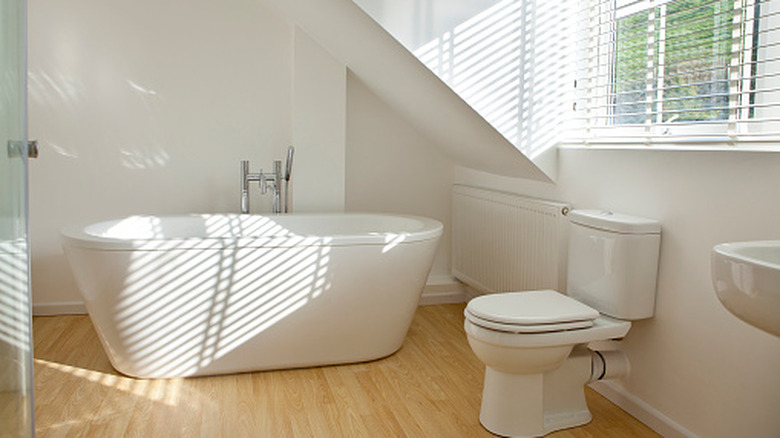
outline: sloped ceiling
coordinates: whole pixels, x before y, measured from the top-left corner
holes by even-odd
[[[443,152],[459,165],[499,175],[544,181],[552,181],[547,175],[496,130],[412,54],[351,0],[260,0],[267,6],[299,27],[348,68],[375,93],[432,140]]]

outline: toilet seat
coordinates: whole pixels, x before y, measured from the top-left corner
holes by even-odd
[[[466,308],[464,313],[467,319],[472,323],[487,329],[510,333],[546,333],[570,330],[586,329],[594,326],[594,320],[600,316],[598,311],[569,297],[552,290],[504,293],[480,296],[470,301]]]
[[[593,326],[593,321],[580,321],[557,323],[532,325],[510,324],[503,323],[487,320],[476,316],[472,314],[466,314],[469,321],[484,328],[509,333],[542,333],[581,329],[588,328]]]
[[[528,333],[515,333],[490,329],[481,326],[475,323],[468,317],[464,322],[464,328],[468,337],[477,339],[488,344],[496,345],[506,348],[524,348],[551,347],[567,345],[585,344],[596,341],[602,341],[621,338],[625,336],[631,327],[630,321],[619,320],[601,314],[594,322],[592,327],[581,329],[552,332]]]

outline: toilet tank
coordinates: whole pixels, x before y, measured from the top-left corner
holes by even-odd
[[[625,320],[637,320],[651,317],[654,313],[660,240],[660,224],[652,220],[599,210],[574,210],[569,213],[570,231],[568,267],[567,294],[606,315]]]

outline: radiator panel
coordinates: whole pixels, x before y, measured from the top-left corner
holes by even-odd
[[[567,204],[525,197],[513,194],[460,185],[454,185],[453,190],[453,224],[452,273],[456,278],[483,293],[546,289],[554,289],[565,293],[567,248],[566,229],[568,222],[565,216],[569,208]]]

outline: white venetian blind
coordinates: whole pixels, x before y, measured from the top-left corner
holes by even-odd
[[[581,38],[578,43],[577,92],[573,138],[583,142],[619,141],[653,143],[684,141],[768,142],[777,140],[780,132],[780,11],[776,0],[583,0],[577,13]]]

